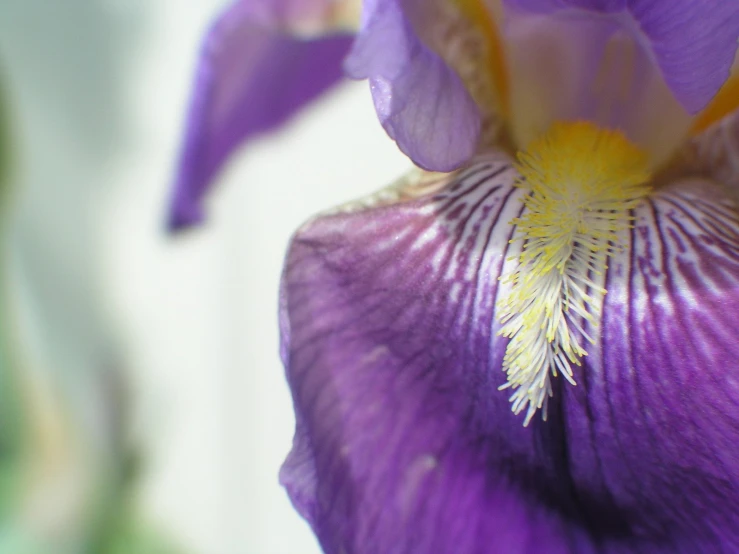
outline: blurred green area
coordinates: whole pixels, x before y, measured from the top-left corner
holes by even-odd
[[[4,191],[8,177],[10,157],[9,122],[8,120],[9,116],[7,104],[6,94],[3,82],[2,75],[0,75],[0,185]]]
[[[133,462],[133,457],[129,457],[120,480],[115,489],[104,520],[98,524],[91,534],[88,552],[98,554],[183,554],[138,517],[131,491],[135,484],[136,472]]]
[[[83,528],[70,530],[71,540],[65,540],[63,545],[37,533],[32,521],[29,525],[26,501],[34,462],[38,459],[38,412],[44,399],[33,392],[33,379],[22,373],[29,369],[28,362],[19,350],[10,299],[8,243],[10,212],[12,208],[12,190],[16,184],[17,145],[13,139],[13,131],[17,124],[13,119],[12,103],[0,63],[0,554],[183,554],[183,549],[177,548],[143,520],[138,511],[135,494],[140,460],[135,448],[129,443],[127,412],[128,397],[122,392],[126,387],[115,387],[106,402],[112,413],[108,431],[111,435],[112,452],[107,454],[108,464],[89,476],[93,486],[93,497],[86,500],[90,513],[78,520]],[[111,369],[114,382],[124,379],[123,371]]]
[[[6,220],[8,192],[12,171],[12,158],[10,110],[2,72],[0,66],[0,234],[1,245],[0,250],[0,521],[5,522],[11,520],[20,489],[24,455],[26,451],[24,442],[25,433],[20,390],[12,361],[11,346],[12,324],[8,317],[9,312],[7,305],[9,291],[6,276],[6,243],[4,239],[7,226]]]

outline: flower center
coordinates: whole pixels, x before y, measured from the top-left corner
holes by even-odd
[[[561,372],[570,383],[575,384],[572,365],[581,365],[580,359],[587,354],[582,341],[595,342],[590,333],[598,328],[603,297],[607,291],[602,287],[609,254],[619,245],[619,234],[631,226],[630,210],[648,193],[649,155],[626,139],[622,133],[599,128],[590,122],[555,123],[547,133],[532,142],[526,151],[518,154],[520,178],[517,186],[530,191],[523,201],[526,209],[523,216],[512,221],[518,231],[512,242],[519,241],[523,244],[515,267],[500,278],[509,287],[496,306],[501,327],[499,334],[510,338],[503,362],[508,381],[501,389],[512,388],[512,410],[517,414],[527,409],[524,425],[528,424],[536,411],[542,408],[542,417],[546,420],[546,404],[552,393],[551,378]]]

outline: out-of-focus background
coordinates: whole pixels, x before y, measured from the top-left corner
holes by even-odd
[[[0,210],[3,234],[0,371],[0,554],[170,554],[306,554],[320,551],[309,529],[294,511],[276,479],[279,467],[290,446],[293,428],[291,401],[279,361],[276,307],[280,268],[290,232],[314,212],[372,191],[396,178],[409,165],[377,123],[366,83],[349,83],[325,96],[278,133],[249,145],[226,167],[210,200],[207,226],[174,238],[164,233],[164,213],[200,38],[224,0],[1,0],[0,5],[0,84],[7,109],[12,159]]]

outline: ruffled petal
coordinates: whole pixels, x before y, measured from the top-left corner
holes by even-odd
[[[170,204],[169,227],[174,230],[198,223],[203,219],[202,200],[213,178],[232,152],[241,144],[259,134],[273,129],[283,123],[300,108],[318,96],[342,77],[341,64],[351,45],[352,37],[346,33],[316,38],[295,37],[283,30],[290,17],[304,16],[308,25],[313,25],[314,13],[306,10],[304,3],[293,6],[294,2],[269,2],[253,3],[245,0],[232,4],[215,23],[206,38],[197,71],[195,86],[189,112],[185,139]]]
[[[507,223],[521,213],[521,191],[511,186],[516,176],[504,159],[492,158],[469,167],[437,192],[414,199],[319,218],[298,231],[288,256],[282,291],[283,354],[298,420],[295,446],[280,476],[297,508],[314,528],[326,553],[387,554],[559,553],[714,552],[739,548],[739,460],[734,452],[738,437],[739,346],[734,313],[739,307],[739,219],[707,182],[663,191],[636,211],[636,225],[625,250],[609,267],[603,332],[576,376],[577,388],[557,380],[547,423],[536,418],[527,429],[511,412],[506,393],[496,390],[506,379],[501,367],[506,341],[498,336],[494,307],[512,228]]]
[[[613,16],[628,27],[634,26],[644,37],[674,95],[689,112],[694,113],[705,107],[727,78],[736,53],[739,34],[739,4],[735,2],[699,2],[689,0],[504,0],[509,8],[550,14],[560,10],[585,10]],[[622,15],[629,15],[625,20]]]
[[[451,171],[470,159],[475,152],[480,131],[480,116],[477,106],[457,74],[436,54],[419,39],[398,0],[373,0],[365,3],[362,27],[345,67],[350,76],[359,79],[369,78],[377,113],[384,128],[397,143],[400,149],[419,166],[432,171]]]

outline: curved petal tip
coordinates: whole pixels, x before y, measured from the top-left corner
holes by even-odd
[[[202,223],[204,219],[204,212],[196,202],[179,203],[175,201],[171,205],[166,224],[166,229],[171,233],[179,233]]]
[[[184,143],[173,189],[168,226],[170,230],[178,230],[202,221],[203,216],[200,204],[215,176],[234,151],[245,142],[284,123],[301,108],[340,80],[343,75],[341,64],[353,41],[353,36],[346,33],[337,33],[313,39],[292,36],[254,17],[243,2],[236,2],[216,21],[206,38],[199,62],[193,96],[190,106]]]

